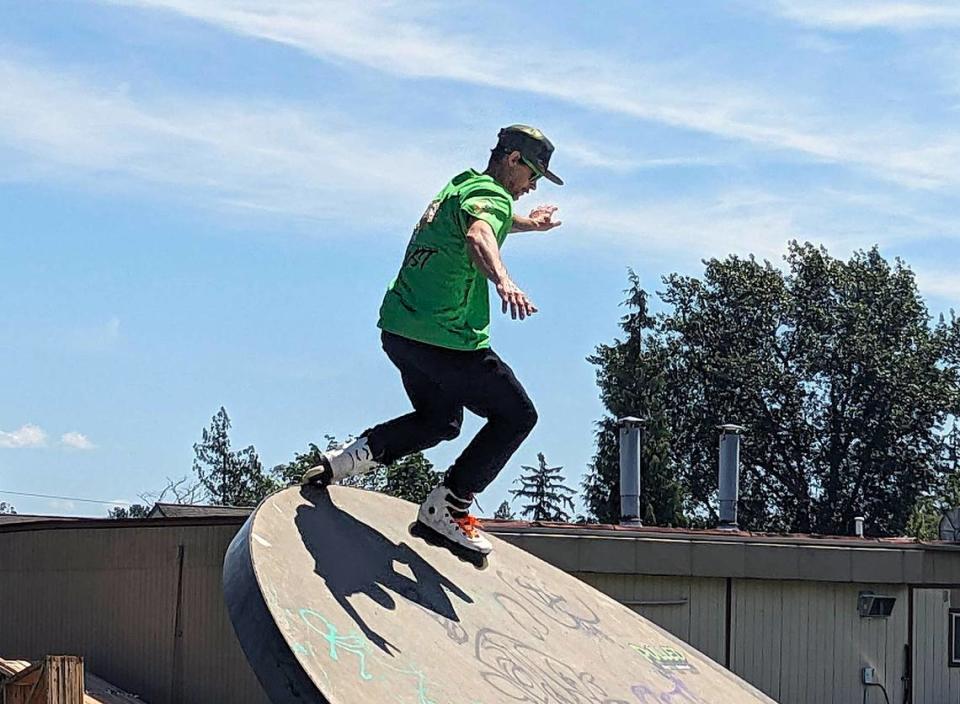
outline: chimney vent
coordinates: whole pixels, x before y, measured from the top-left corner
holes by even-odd
[[[637,526],[641,525],[639,500],[640,494],[640,479],[642,434],[646,420],[634,417],[625,417],[618,420],[620,427],[619,436],[620,462],[621,524]]]
[[[716,427],[721,431],[719,443],[719,529],[735,531],[739,529],[737,518],[737,507],[739,491],[739,455],[740,433],[744,431],[744,427],[733,424],[725,424]]]

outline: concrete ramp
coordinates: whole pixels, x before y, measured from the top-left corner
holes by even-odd
[[[489,567],[482,571],[408,534],[417,507],[405,501],[362,490],[336,486],[329,489],[289,488],[272,495],[251,515],[230,546],[224,566],[224,591],[231,619],[247,657],[273,704],[324,702],[332,704],[749,704],[774,701],[670,634],[577,579],[496,538]]]

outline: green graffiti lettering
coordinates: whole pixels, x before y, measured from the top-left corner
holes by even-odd
[[[357,656],[359,662],[361,679],[368,681],[374,678],[366,670],[367,644],[363,636],[356,631],[352,631],[346,635],[340,635],[336,627],[320,614],[310,608],[302,608],[299,612],[300,618],[306,625],[318,633],[327,641],[329,648],[329,655],[332,660],[339,661],[339,654],[341,650]],[[311,619],[318,619],[325,625],[326,631],[321,630]]]

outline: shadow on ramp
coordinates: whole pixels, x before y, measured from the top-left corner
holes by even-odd
[[[306,488],[300,493],[307,503],[297,507],[295,523],[304,545],[314,560],[314,571],[325,583],[327,589],[344,611],[350,616],[370,642],[388,654],[399,649],[374,630],[360,615],[348,598],[363,593],[386,610],[397,610],[392,592],[449,621],[460,622],[448,592],[470,605],[474,601],[467,593],[427,562],[405,542],[394,543],[373,527],[343,511],[334,504],[325,490]],[[397,570],[397,565],[405,565],[413,575],[409,577]]]

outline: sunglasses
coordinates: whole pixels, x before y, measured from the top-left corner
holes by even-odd
[[[538,168],[533,165],[529,160],[522,156],[521,157],[521,161],[531,170],[532,174],[530,178],[530,183],[536,183],[543,175]]]

